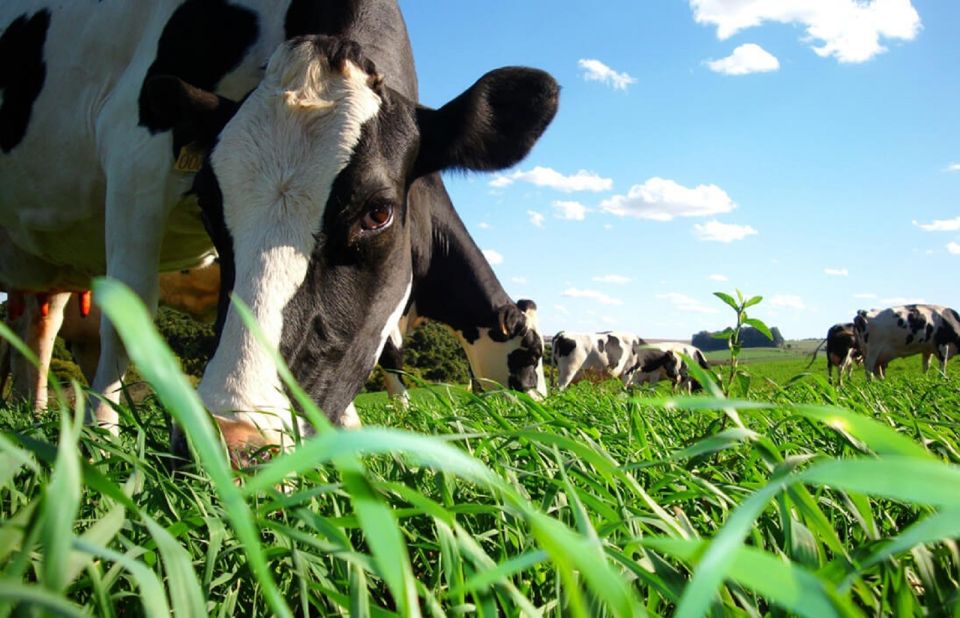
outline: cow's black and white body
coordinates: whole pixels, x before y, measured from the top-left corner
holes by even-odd
[[[709,365],[701,350],[695,346],[681,342],[662,341],[647,344],[638,354],[636,366],[630,369],[633,374],[632,380],[634,384],[654,384],[661,381],[669,381],[674,388],[690,392],[701,390],[702,386],[697,380],[690,375],[687,361],[684,357],[691,359],[701,368],[709,372]],[[657,355],[656,351],[663,352],[666,356]],[[644,352],[645,348],[655,352]]]
[[[407,305],[415,277],[411,238],[421,233],[430,189],[416,190],[419,183],[446,168],[494,170],[516,163],[527,153],[556,112],[558,87],[544,72],[518,68],[490,72],[458,98],[436,111],[418,107],[415,73],[405,26],[395,2],[378,0],[333,3],[307,0],[226,2],[196,0],[137,3],[48,2],[20,0],[0,4],[0,90],[0,281],[8,290],[55,291],[87,289],[91,277],[106,274],[128,284],[153,307],[157,301],[157,271],[195,266],[217,249],[223,269],[217,346],[198,391],[220,423],[230,446],[278,441],[289,426],[289,402],[271,361],[225,301],[230,292],[251,308],[270,344],[278,347],[297,378],[333,420],[350,425],[349,404]],[[114,330],[105,322],[95,388],[114,393],[128,362]],[[175,169],[174,162],[188,144],[208,153],[199,174]],[[109,405],[96,411],[102,422],[116,422]]]
[[[848,379],[851,375],[855,364],[863,362],[863,357],[854,328],[854,323],[836,323],[828,329],[827,336],[814,351],[811,360],[811,365],[821,349],[825,344],[827,360],[828,379],[832,380],[833,367],[838,367],[838,382],[842,385],[845,373]]]
[[[960,352],[960,316],[953,308],[924,304],[912,304],[877,310],[860,310],[854,320],[854,331],[864,358],[864,366],[868,376],[875,375],[884,376],[886,366],[891,360],[921,354],[923,358],[923,371],[928,371],[931,356],[936,356],[940,363],[941,372],[945,373],[948,360]]]
[[[651,372],[658,370],[668,355],[658,350],[649,350],[644,340],[631,333],[612,331],[596,333],[577,333],[562,331],[554,336],[552,344],[552,360],[557,372],[557,389],[562,390],[571,384],[585,379],[598,380],[617,378],[626,386],[630,384],[636,372],[645,368]]]

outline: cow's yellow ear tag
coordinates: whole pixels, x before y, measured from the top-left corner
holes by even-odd
[[[173,169],[182,172],[197,172],[201,169],[206,152],[205,149],[195,142],[182,146]]]

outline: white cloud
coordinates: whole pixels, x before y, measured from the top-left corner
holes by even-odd
[[[960,243],[955,242],[951,241],[946,246],[947,251],[952,254],[956,255],[960,255]]]
[[[949,172],[960,172],[960,163],[951,163],[946,167],[946,171]]]
[[[491,265],[498,265],[503,263],[504,259],[502,255],[498,252],[494,250],[490,249],[486,249],[481,252],[487,260]]]
[[[615,227],[611,224],[604,224],[603,227],[603,229],[608,230],[613,230],[614,228]]]
[[[536,227],[543,227],[545,217],[542,213],[528,209],[527,213],[530,223]]]
[[[858,299],[870,300],[878,298],[878,295],[874,293],[857,293],[853,294],[853,298]]]
[[[655,295],[657,299],[668,301],[677,311],[710,314],[718,313],[718,309],[704,304],[700,301],[685,294],[674,292]]]
[[[614,325],[618,322],[612,317],[610,316],[601,316],[600,319],[603,323],[609,326]]]
[[[707,65],[712,71],[726,75],[735,76],[745,75],[753,73],[771,72],[776,71],[780,68],[780,63],[776,57],[758,45],[751,43],[746,43],[735,48],[731,55],[717,60],[707,61]]]
[[[518,284],[527,284],[528,280],[524,277],[520,276],[513,276],[515,277],[511,277],[510,281],[513,283]]]
[[[478,225],[479,230],[480,229],[487,230],[492,229],[492,226],[488,223],[484,222],[480,222]]]
[[[676,217],[699,217],[727,213],[735,209],[736,205],[723,189],[715,185],[699,185],[694,188],[685,187],[672,180],[656,177],[652,177],[642,184],[632,186],[626,196],[620,195],[614,196],[601,202],[600,208],[605,212],[619,216],[625,216],[662,221],[669,221]]]
[[[622,275],[616,274],[610,274],[606,275],[593,277],[593,281],[597,282],[615,284],[621,285],[629,283],[632,279],[628,277]]]
[[[781,294],[773,296],[768,300],[769,304],[775,307],[789,309],[802,310],[806,308],[804,303],[800,297],[795,295]]]
[[[751,226],[747,225],[725,224],[715,220],[702,224],[695,224],[693,227],[693,233],[699,240],[703,241],[720,242],[729,243],[737,240],[741,240],[749,236],[758,234],[758,231]]]
[[[559,304],[555,304],[554,309],[559,313],[566,316],[570,314],[569,310],[564,306]]]
[[[835,57],[838,61],[852,63],[863,62],[886,50],[880,39],[913,40],[921,27],[921,20],[910,0],[804,0],[689,0],[696,22],[716,26],[718,39],[726,39],[743,30],[769,22],[802,24],[806,30],[804,42],[813,43],[812,48],[821,57]]]
[[[829,276],[841,276],[845,277],[849,275],[848,268],[825,268],[824,273]]]
[[[915,220],[912,221],[913,225],[927,232],[951,232],[960,231],[960,216],[952,219],[935,220],[930,223],[920,223]]]
[[[578,64],[584,71],[583,76],[586,81],[597,81],[608,85],[618,90],[626,90],[627,86],[636,82],[635,78],[625,73],[618,72],[612,69],[601,61],[594,59],[579,59]]]
[[[605,305],[620,305],[624,302],[619,299],[611,297],[599,291],[587,289],[581,289],[570,287],[562,292],[562,296],[568,297],[589,299]]]
[[[559,219],[580,221],[585,219],[588,209],[581,203],[574,201],[554,201],[552,205],[554,209],[554,216]]]
[[[584,191],[599,192],[611,190],[613,183],[612,179],[604,178],[593,172],[585,170],[580,170],[574,174],[566,176],[550,167],[537,166],[527,171],[519,170],[507,175],[497,175],[489,182],[489,186],[496,188],[504,188],[518,181],[525,182],[541,187],[545,187],[561,191],[566,193]]]
[[[727,276],[720,274],[712,274],[707,277],[710,280],[718,282],[726,282],[729,280]]]

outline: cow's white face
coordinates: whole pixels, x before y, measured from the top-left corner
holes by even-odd
[[[416,178],[447,168],[500,169],[521,159],[546,127],[556,110],[557,84],[546,74],[528,69],[505,69],[488,74],[458,98],[437,111],[420,108],[383,85],[383,81],[355,43],[331,37],[301,37],[284,43],[272,57],[265,78],[230,117],[222,100],[166,77],[147,93],[161,111],[174,116],[174,139],[183,143],[212,131],[203,124],[229,117],[195,186],[208,229],[221,257],[223,294],[231,290],[251,308],[271,346],[278,347],[295,376],[332,420],[339,421],[376,361],[391,327],[397,322],[410,294],[412,277],[411,233],[407,189]],[[249,334],[223,296],[218,320],[219,344],[201,382],[200,393],[215,416],[229,422],[235,445],[264,443],[251,438],[259,427],[273,444],[291,423],[290,406],[269,356]]]

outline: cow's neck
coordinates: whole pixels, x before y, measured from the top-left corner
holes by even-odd
[[[415,299],[418,314],[422,317],[441,322],[459,331],[469,328],[498,326],[497,308],[512,302],[500,284],[493,271],[455,211],[439,178],[422,179],[411,190],[422,191],[423,203],[429,204],[430,219],[427,228],[432,232],[429,238],[421,238],[421,242],[429,245],[415,250],[417,279]]]

